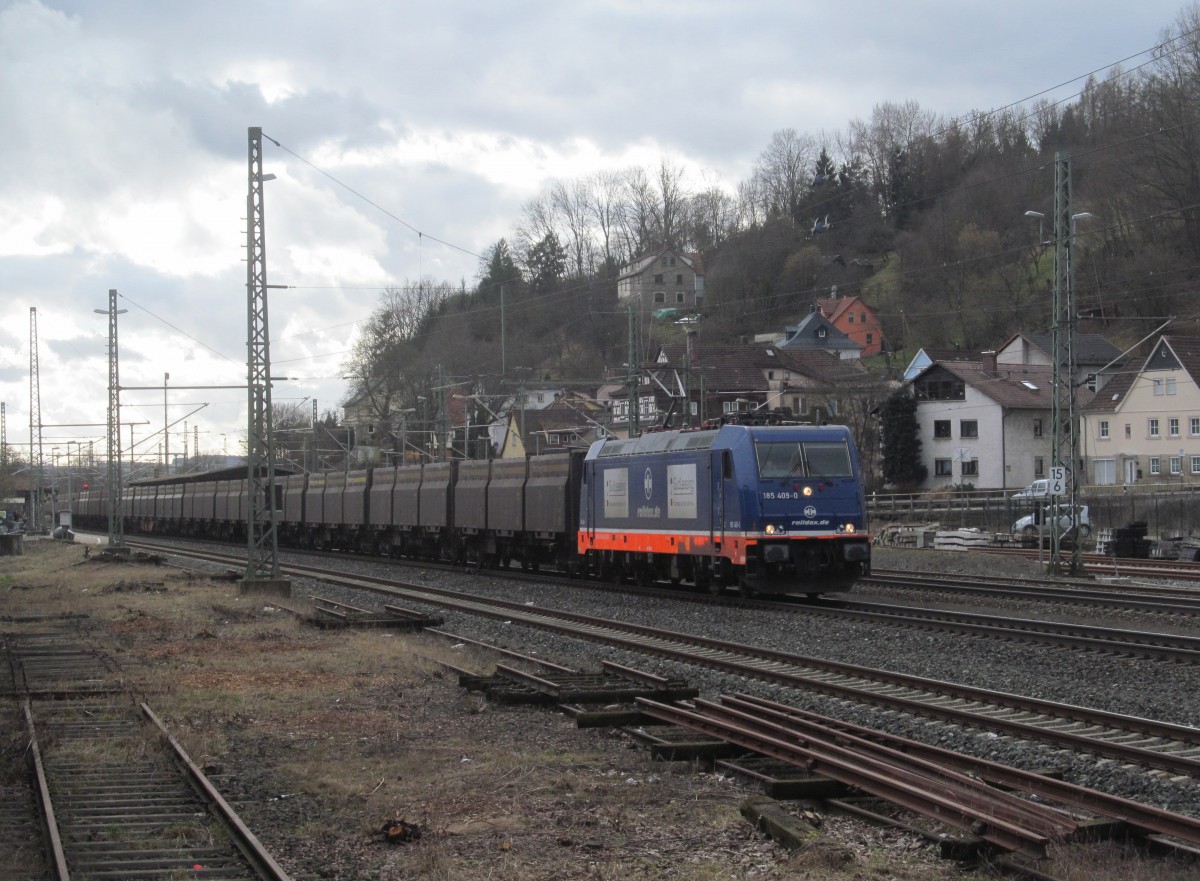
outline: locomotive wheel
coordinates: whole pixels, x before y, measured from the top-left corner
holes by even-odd
[[[752,599],[756,594],[757,592],[749,583],[744,577],[739,579],[738,586],[739,596],[745,599]]]

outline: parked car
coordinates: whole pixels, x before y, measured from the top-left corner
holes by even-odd
[[[1012,527],[1012,533],[1028,536],[1037,536],[1039,529],[1039,520],[1044,521],[1048,528],[1050,515],[1050,506],[1045,506],[1040,519],[1036,512],[1027,515],[1017,520]],[[1092,530],[1089,515],[1089,506],[1083,505],[1078,507],[1079,538],[1087,538]],[[1068,506],[1060,506],[1059,524],[1062,534],[1068,533],[1073,527],[1071,513]]]

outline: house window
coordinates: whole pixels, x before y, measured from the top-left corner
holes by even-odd
[[[682,286],[683,282],[683,274],[676,274],[676,278],[675,283],[678,286]]]
[[[723,413],[732,413],[738,411],[738,405],[736,401],[723,401]]]
[[[1171,456],[1169,459],[1169,464],[1170,474],[1177,476],[1181,474],[1182,466],[1182,458],[1179,456]]]
[[[873,344],[873,333],[867,333],[865,340],[867,345]]]
[[[962,477],[977,477],[979,473],[977,459],[962,460]]]
[[[1190,435],[1194,437],[1200,435],[1200,417],[1191,417],[1189,421],[1190,429],[1189,427]]]
[[[864,312],[860,312],[860,323],[866,324],[866,313]]]
[[[854,314],[852,313],[847,313],[847,323],[852,324],[854,323]]]
[[[1126,423],[1124,427],[1125,431],[1125,439],[1131,439],[1131,423]]]
[[[952,476],[952,460],[947,458],[945,459],[935,459],[935,476],[944,477]]]
[[[951,420],[934,420],[934,438],[951,438]]]
[[[1150,457],[1149,462],[1149,470],[1152,475],[1157,475],[1161,473],[1160,461],[1160,457]]]
[[[559,445],[559,435],[556,433],[552,433],[548,435],[548,440],[549,444],[554,445]]]
[[[677,304],[684,304],[684,292],[677,292],[675,296],[675,300]]]
[[[1160,379],[1151,379],[1154,396],[1162,396],[1164,392],[1163,381]]]
[[[1191,472],[1194,475],[1200,474],[1200,456],[1196,455],[1190,456]]]
[[[675,266],[676,264],[676,260],[675,256],[671,256],[669,259],[669,265],[671,266]]]
[[[1098,459],[1094,461],[1094,472],[1095,476],[1094,483],[1097,485],[1114,485],[1116,482],[1116,464],[1114,459]]]
[[[1033,437],[1041,437],[1043,434],[1043,423],[1041,418],[1035,418],[1033,421]]]
[[[977,420],[960,420],[960,438],[978,438],[978,424]]]
[[[965,382],[955,379],[925,379],[915,385],[915,389],[918,400],[965,400]]]
[[[817,334],[818,338],[824,339],[827,334],[826,328],[822,327],[823,328],[819,328]]]
[[[1170,417],[1168,420],[1168,431],[1170,437],[1179,437],[1180,431],[1180,423],[1178,417]]]
[[[1034,473],[1035,477],[1043,477],[1045,473],[1044,457],[1034,457]]]
[[[1110,438],[1109,422],[1106,420],[1101,420],[1099,423],[1099,437],[1106,440]]]
[[[661,291],[656,291],[654,294],[654,302],[657,304],[661,304],[665,303],[665,293]]]
[[[663,283],[663,277],[664,277],[662,273],[656,273],[654,276],[654,283],[657,285]]]
[[[1148,421],[1148,436],[1152,438],[1159,438],[1159,418],[1150,418]]]
[[[1170,396],[1176,394],[1176,379],[1172,378],[1168,378],[1166,381],[1166,394]]]

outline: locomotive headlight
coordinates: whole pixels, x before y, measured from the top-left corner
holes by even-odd
[[[846,523],[838,527],[837,532],[845,534],[852,534],[856,532],[856,526],[852,523]]]
[[[767,524],[764,529],[764,533],[769,536],[783,535],[787,532],[782,524]]]
[[[805,486],[803,489],[803,494],[806,498],[813,494],[813,490],[811,486]]]

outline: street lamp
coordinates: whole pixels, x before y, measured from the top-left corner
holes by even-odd
[[[400,444],[400,461],[398,464],[402,465],[406,464],[407,442],[407,422],[408,416],[416,411],[415,406],[394,411],[394,415],[399,416]],[[395,423],[393,423],[393,430],[395,430]]]
[[[1027,210],[1024,214],[1024,216],[1038,219],[1039,225],[1039,243],[1043,245],[1045,244],[1044,230],[1044,213],[1031,210]]]
[[[53,466],[53,476],[51,488],[51,529],[53,530],[56,526],[58,503],[58,486],[60,477],[59,466],[59,446],[53,446],[51,451]]]

